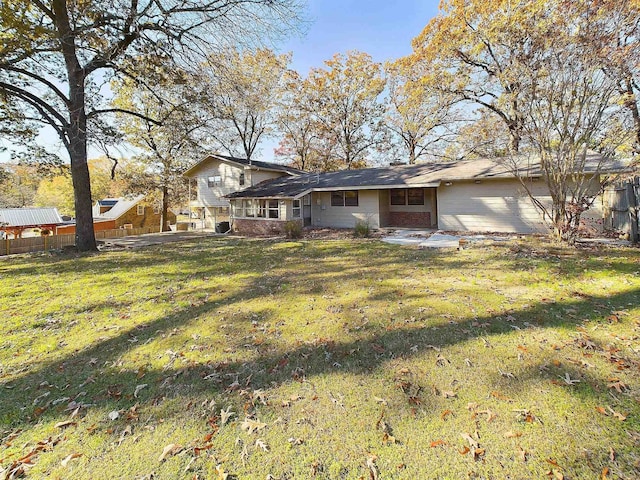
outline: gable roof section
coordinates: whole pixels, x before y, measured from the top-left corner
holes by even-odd
[[[46,207],[44,208],[18,208],[0,209],[0,226],[19,227],[35,227],[47,225],[54,225],[63,223],[62,219],[59,214],[56,208],[52,207]]]
[[[251,163],[249,160],[241,158],[216,154],[212,154],[207,156],[188,169],[183,175],[186,177],[190,177],[205,164],[214,159],[238,165],[246,168],[260,170],[265,170],[283,172],[289,175],[298,175],[306,172],[304,172],[287,166],[269,162],[251,160]]]
[[[106,200],[116,200],[115,204],[112,208],[105,212],[101,214],[94,217],[94,219],[99,220],[114,220],[118,218],[128,211],[137,204],[144,199],[144,195],[140,195],[129,199],[124,198],[110,199],[103,199]]]
[[[455,162],[441,163],[430,163],[350,170],[322,173],[309,173],[293,177],[283,177],[266,181],[242,191],[229,194],[226,198],[297,198],[311,191],[326,191],[352,189],[405,188],[414,188],[437,187],[443,182],[483,179],[515,178],[512,164],[500,159],[475,159]],[[615,162],[594,154],[589,154],[583,173],[609,173],[621,171],[626,167],[620,162]],[[521,176],[540,177],[542,174],[538,163],[521,158],[517,169]],[[602,167],[605,159],[607,164]]]

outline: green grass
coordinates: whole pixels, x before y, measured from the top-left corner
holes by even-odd
[[[373,240],[266,241],[262,240],[205,239],[138,250],[75,256],[38,255],[0,260],[0,471],[22,467],[28,478],[226,478],[270,478],[383,479],[540,478],[560,473],[571,479],[640,477],[640,253],[639,249],[573,250],[524,239],[520,245],[475,246],[463,251],[427,251],[389,245]],[[236,412],[223,425],[221,408]],[[159,460],[165,446],[177,445],[172,453]],[[245,417],[261,428],[249,434]]]

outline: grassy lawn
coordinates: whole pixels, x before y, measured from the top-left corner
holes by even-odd
[[[372,240],[251,241],[213,238],[137,250],[78,256],[42,255],[0,261],[0,479],[23,474],[28,478],[125,479],[226,478],[251,479],[419,479],[640,478],[640,249],[570,250],[530,240],[495,246],[477,246],[461,251],[427,251],[389,245]]]

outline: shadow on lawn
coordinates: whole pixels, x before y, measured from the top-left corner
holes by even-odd
[[[257,356],[253,361],[229,362],[206,364],[193,362],[145,372],[144,382],[149,385],[140,399],[135,399],[128,390],[141,381],[136,371],[122,370],[118,363],[122,355],[144,343],[171,334],[174,329],[189,324],[193,319],[214,312],[222,306],[244,301],[260,294],[260,279],[254,278],[239,292],[219,296],[211,301],[174,312],[146,324],[127,329],[110,338],[56,362],[44,362],[10,380],[0,383],[3,392],[17,392],[0,398],[0,419],[16,428],[24,428],[35,419],[28,400],[24,413],[20,405],[25,397],[36,397],[47,390],[49,384],[58,386],[61,391],[50,394],[53,401],[58,396],[93,403],[99,407],[123,409],[136,403],[155,402],[160,397],[219,393],[229,389],[236,380],[245,387],[255,389],[271,387],[302,376],[309,378],[331,372],[344,372],[356,374],[369,374],[394,357],[408,358],[422,353],[432,346],[443,347],[481,336],[485,338],[513,331],[513,326],[524,329],[531,327],[559,327],[572,328],[585,319],[592,320],[603,317],[603,313],[595,313],[594,309],[606,307],[612,310],[625,307],[640,296],[640,289],[612,296],[585,297],[549,305],[540,303],[519,311],[509,311],[517,320],[514,324],[492,316],[469,319],[441,326],[435,332],[431,325],[422,327],[418,321],[397,329],[358,332],[361,336],[352,341],[334,342],[329,339],[320,339],[314,344],[304,344],[290,350],[274,352],[268,343],[253,348]],[[552,306],[557,312],[559,308],[569,308],[581,312],[580,320],[548,314]],[[67,417],[65,402],[42,413],[43,418]],[[261,321],[268,321],[271,314],[267,309],[255,313]],[[100,378],[92,377],[106,366],[109,371]],[[235,319],[250,325],[252,315]],[[230,330],[237,342],[242,330]],[[87,391],[86,397],[78,397],[81,391]],[[231,347],[243,348],[242,341]],[[473,326],[488,324],[484,327]]]

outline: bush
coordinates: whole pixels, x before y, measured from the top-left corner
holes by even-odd
[[[368,222],[358,221],[355,226],[354,234],[356,237],[360,237],[364,238],[370,236],[370,227]]]
[[[287,238],[293,239],[302,238],[302,226],[300,222],[293,220],[286,222],[284,228],[285,233]]]

